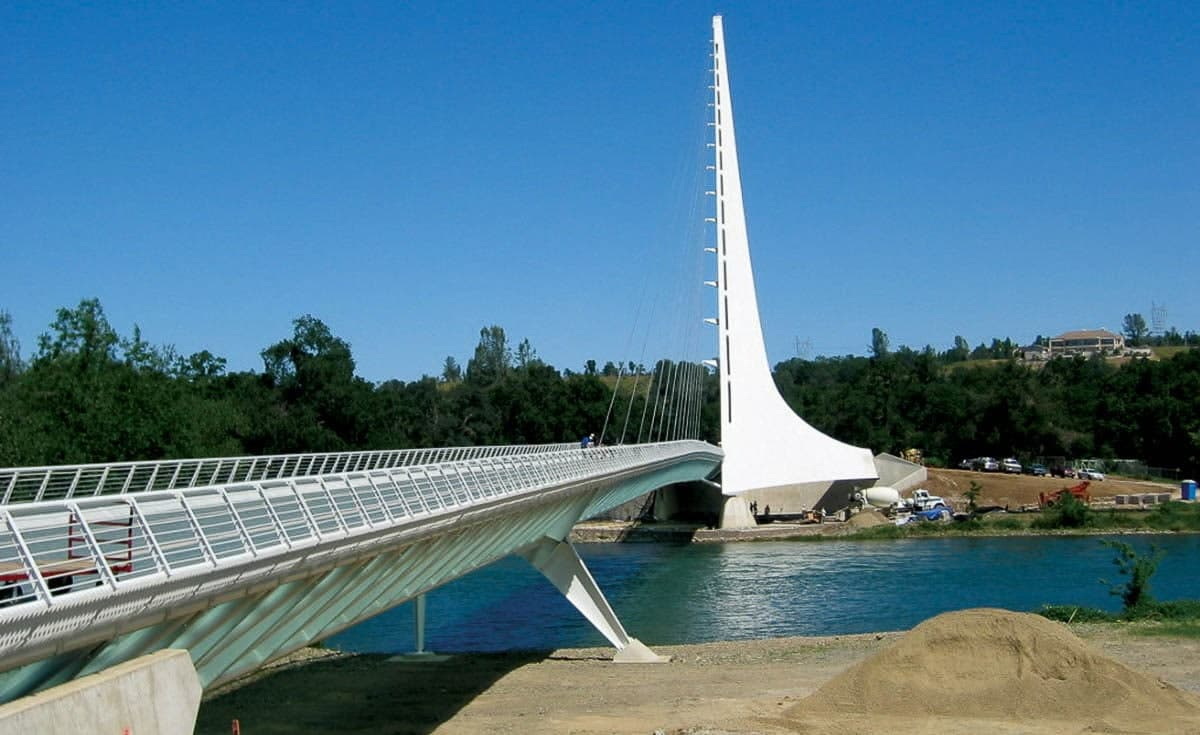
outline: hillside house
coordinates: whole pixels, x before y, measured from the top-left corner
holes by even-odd
[[[1070,331],[1049,339],[1048,348],[1050,357],[1099,354],[1106,355],[1121,354],[1125,348],[1125,340],[1123,336],[1104,329]]]

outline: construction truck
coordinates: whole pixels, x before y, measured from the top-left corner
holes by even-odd
[[[1087,492],[1091,482],[1085,480],[1073,486],[1064,488],[1050,493],[1039,493],[1039,507],[1044,508],[1052,506],[1059,502],[1064,496],[1069,495],[1073,496],[1082,503],[1086,504],[1090,502],[1090,494]]]
[[[913,491],[911,498],[904,499],[903,506],[911,510],[930,510],[941,507],[942,508],[950,509],[952,505],[939,496],[931,495],[926,489],[917,489]]]

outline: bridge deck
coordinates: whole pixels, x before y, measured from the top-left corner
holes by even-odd
[[[70,671],[76,676],[172,644],[190,649],[205,685],[235,676],[283,653],[324,637],[488,563],[548,538],[562,540],[575,522],[668,483],[705,477],[720,463],[721,450],[699,441],[589,449],[559,444],[522,454],[478,452],[469,459],[247,481],[169,490],[117,491],[113,494],[0,505],[0,673],[0,702],[31,691]],[[276,467],[304,468],[310,465],[282,461]],[[396,461],[380,453],[373,461]]]
[[[169,490],[313,475],[323,475],[481,459],[564,451],[578,446],[570,443],[553,444],[459,447],[226,457],[6,468],[0,468],[0,505],[17,503],[80,498],[89,496]]]

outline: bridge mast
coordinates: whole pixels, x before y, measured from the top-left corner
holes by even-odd
[[[853,485],[870,486],[878,478],[870,451],[838,441],[816,430],[793,412],[774,385],[764,343],[751,263],[736,144],[722,17],[713,16],[713,113],[714,183],[717,274],[709,284],[717,288],[720,393],[721,399],[721,438],[725,456],[722,468],[722,492],[727,498],[722,516],[723,527],[755,524],[747,508],[750,500],[796,510],[841,503]]]

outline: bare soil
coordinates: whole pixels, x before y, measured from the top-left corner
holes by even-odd
[[[964,507],[966,503],[965,493],[973,480],[983,487],[977,504],[983,506],[991,505],[1006,506],[1015,509],[1025,506],[1037,505],[1039,493],[1049,493],[1077,484],[1081,480],[947,469],[928,468],[928,481],[923,486],[932,493],[953,501],[956,507]],[[1112,478],[1102,481],[1090,482],[1088,491],[1094,501],[1102,502],[1120,494],[1171,493],[1178,498],[1179,486],[1135,480]]]
[[[229,733],[235,717],[246,735],[282,733],[823,733],[943,733],[1200,732],[1200,639],[1138,636],[1130,625],[1064,626],[1039,619],[1028,625],[992,621],[998,611],[983,611],[984,618],[933,625],[934,630],[828,637],[809,637],[654,647],[674,659],[668,664],[613,664],[609,648],[460,656],[422,663],[382,656],[327,656],[278,670],[204,703],[197,728],[198,733]],[[868,692],[861,682],[881,682]]]

